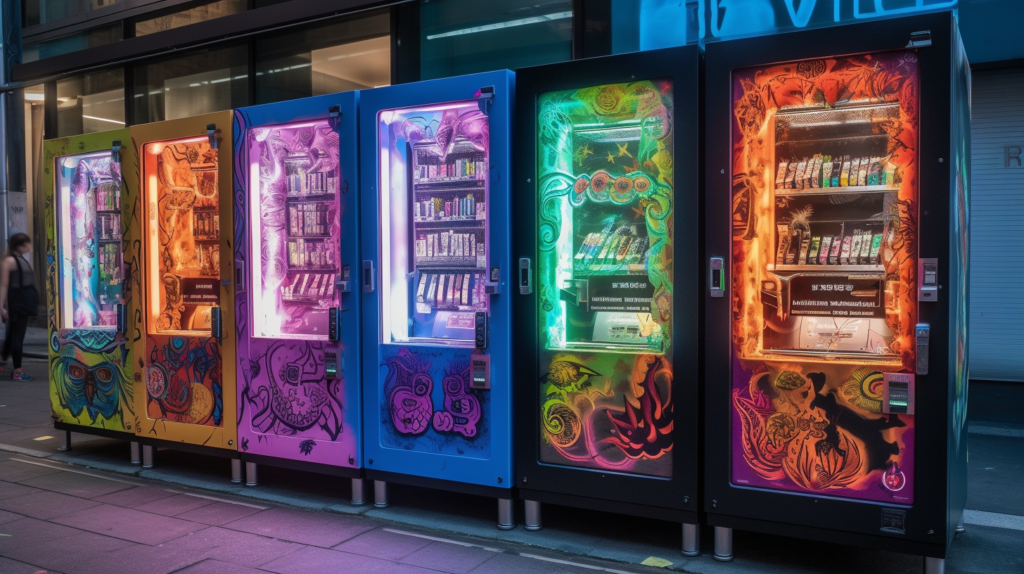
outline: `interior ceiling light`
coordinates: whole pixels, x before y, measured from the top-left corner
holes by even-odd
[[[125,122],[111,119],[93,116],[86,115],[82,115],[82,118],[97,121],[112,123],[120,125],[125,125]]]
[[[570,18],[572,17],[572,11],[562,11],[539,16],[525,18],[455,30],[448,32],[426,36],[428,40],[489,31],[513,27],[546,22]]]

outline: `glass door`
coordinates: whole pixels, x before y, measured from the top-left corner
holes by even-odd
[[[917,319],[918,134],[919,108],[917,57],[913,52],[895,52],[783,64],[733,71],[733,96],[732,341],[735,352],[732,382],[732,483],[739,485],[905,504],[913,503],[915,326]]]
[[[120,164],[112,160],[111,151],[56,157],[59,276],[61,286],[58,296],[60,329],[115,331],[117,322],[117,307],[122,301],[123,268],[121,214],[121,181]]]
[[[253,333],[254,337],[329,340],[330,314],[338,307],[340,296],[336,284],[341,279],[347,280],[340,265],[340,195],[339,136],[325,119],[320,121],[254,128],[248,132],[251,240],[253,300]]]
[[[147,255],[145,259],[149,332],[153,334],[207,336],[211,334],[213,309],[219,306],[220,288],[220,221],[217,164],[217,150],[210,147],[208,139],[204,137],[164,142],[147,143],[143,147],[145,197],[147,208],[146,229]]]
[[[407,342],[473,347],[476,313],[489,314],[489,297],[484,286],[488,280],[488,222],[487,218],[489,159],[488,119],[474,100],[427,107],[380,111],[380,124],[382,244],[381,253],[384,343]]]

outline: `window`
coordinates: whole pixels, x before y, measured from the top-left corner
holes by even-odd
[[[133,123],[145,123],[186,117],[248,105],[247,49],[243,44],[222,48],[196,51],[177,58],[139,65],[134,68]]]
[[[24,0],[23,8],[24,12],[24,26],[29,27],[61,20],[84,16],[91,12],[117,5],[123,6],[126,0]]]
[[[390,22],[388,13],[377,12],[369,16],[350,18],[327,25],[259,39],[255,44],[255,63],[256,103],[268,103],[304,97],[389,85],[391,76]]]
[[[125,126],[124,84],[123,69],[96,72],[57,81],[58,137],[62,137],[122,128]]]
[[[99,26],[77,33],[70,34],[39,42],[29,42],[24,45],[22,61],[27,63],[104,45],[123,40],[122,28],[120,22],[115,24]]]
[[[426,79],[453,76],[499,69],[509,69],[569,60],[571,56],[572,24],[572,0],[493,0],[485,3],[475,0],[446,0],[442,2],[424,2],[421,7],[421,78]]]
[[[210,3],[139,21],[134,24],[134,33],[136,37],[177,28],[242,12],[246,10],[247,0],[218,0]]]

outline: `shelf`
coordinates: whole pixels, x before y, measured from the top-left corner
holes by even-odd
[[[456,186],[460,192],[469,187],[474,187],[484,188],[486,183],[486,179],[468,178],[454,178],[445,180],[424,180],[414,181],[414,187],[418,192],[427,190],[444,191],[443,189],[439,190],[434,188],[442,188]]]
[[[97,240],[98,245],[99,244],[108,244],[121,243],[123,240],[120,238],[116,238],[112,239],[101,239]]]
[[[336,192],[323,192],[319,193],[295,194],[286,194],[286,200],[290,202],[328,202],[336,199]]]
[[[322,301],[334,299],[333,295],[329,296],[325,296],[322,298],[294,298],[282,297],[282,302],[288,304],[302,305],[321,308],[320,307]],[[320,309],[327,311],[331,307],[329,306],[325,306]]]
[[[96,212],[98,214],[116,214],[120,215],[121,214],[121,210],[120,209],[116,209],[104,210],[97,209]]]
[[[787,145],[798,145],[803,144],[825,142],[830,143],[841,142],[849,140],[874,139],[882,138],[891,139],[890,135],[886,133],[870,134],[843,136],[838,136],[823,138],[806,138],[786,140],[776,140],[776,146]]]
[[[486,273],[486,268],[477,266],[473,260],[472,266],[461,266],[457,264],[423,264],[417,263],[414,267],[422,274],[426,273],[435,274],[450,272],[453,273]]]
[[[476,266],[477,260],[477,256],[467,256],[463,257],[453,256],[434,256],[432,257],[419,257],[415,258],[415,263],[418,268],[430,266],[447,266],[451,267],[468,266]]]
[[[338,267],[307,267],[289,266],[287,270],[288,273],[297,272],[312,273],[331,274],[331,273],[335,274],[339,272]]]
[[[898,192],[898,188],[891,187],[883,185],[877,185],[873,186],[854,186],[840,187],[818,188],[812,188],[805,190],[775,190],[775,197],[792,197],[806,195],[842,195],[872,193],[893,193]]]
[[[212,212],[216,213],[219,212],[219,206],[197,206],[192,208],[192,212]]]
[[[582,279],[595,276],[620,275],[647,275],[648,271],[646,267],[642,264],[627,264],[629,265],[617,266],[610,269],[603,269],[605,268],[595,269],[590,268],[579,270],[573,269],[573,279]]]
[[[286,239],[291,240],[299,239],[306,240],[323,240],[332,238],[332,235],[286,235]]]
[[[439,226],[457,225],[461,228],[474,227],[478,227],[482,228],[486,226],[486,220],[473,218],[461,219],[414,219],[413,222],[418,226],[422,225]]]
[[[886,269],[881,265],[785,265],[777,265],[768,265],[768,271],[787,271],[806,272],[829,273],[858,272],[884,273]]]
[[[195,243],[217,243],[220,241],[219,238],[194,238]]]

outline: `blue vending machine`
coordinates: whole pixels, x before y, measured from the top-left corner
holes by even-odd
[[[358,144],[357,91],[238,109],[234,121],[235,163],[234,179],[236,299],[238,426],[238,451],[246,465],[247,483],[255,486],[258,463],[352,478],[352,503],[363,504],[359,359],[359,290],[350,288],[350,275],[359,266],[357,180]]]
[[[495,497],[499,502],[498,528],[512,529],[512,393],[510,371],[510,241],[509,146],[514,74],[506,70],[369,90],[361,94],[362,195],[363,251],[360,279],[363,301],[364,452],[367,478],[374,480],[375,505],[387,506],[389,482]]]

